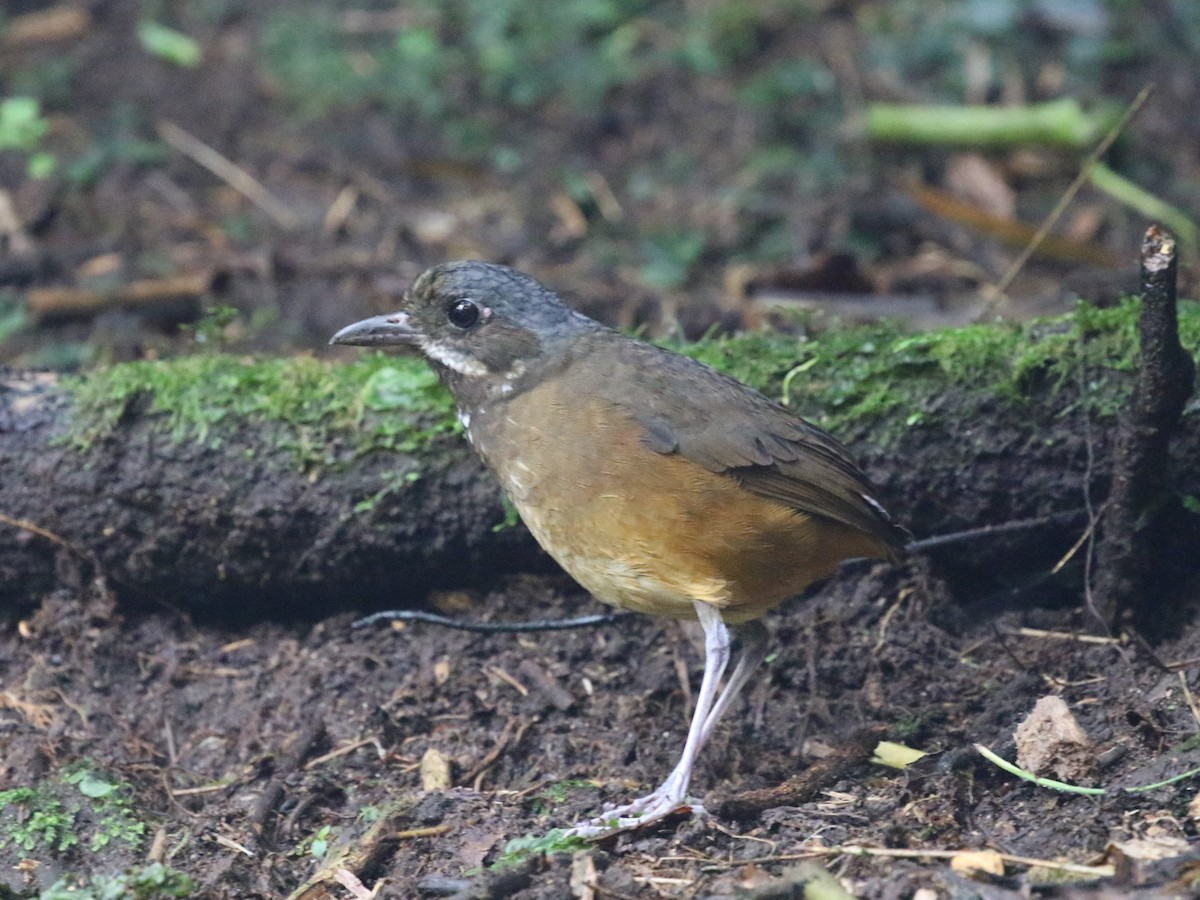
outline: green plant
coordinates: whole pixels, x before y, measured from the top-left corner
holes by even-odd
[[[140,20],[137,26],[137,35],[142,46],[149,54],[178,67],[191,68],[199,66],[202,60],[202,52],[196,41],[184,33],[151,20]]]
[[[655,290],[669,290],[681,287],[685,282],[693,266],[700,258],[706,246],[706,237],[702,231],[685,229],[658,233],[647,237],[642,244],[644,263],[639,273],[641,281]]]
[[[0,290],[0,344],[27,324],[27,316],[25,308],[19,296],[15,291],[7,290]]]
[[[24,852],[32,852],[41,848],[62,852],[79,843],[75,828],[78,807],[68,808],[59,799],[42,791],[26,787],[20,787],[0,792],[0,849],[12,844]]]
[[[330,844],[336,837],[339,829],[331,825],[324,825],[314,833],[303,840],[291,851],[293,856],[308,856],[317,860],[323,859],[329,851]]]
[[[586,840],[578,836],[570,834],[564,829],[553,829],[541,836],[531,834],[510,840],[506,845],[500,856],[490,868],[500,870],[517,866],[535,856],[564,852],[573,852],[590,846]]]
[[[0,100],[0,151],[9,150],[24,153],[27,157],[27,173],[34,178],[46,178],[52,173],[57,163],[54,155],[41,149],[42,141],[49,130],[49,121],[42,115],[40,100],[29,96],[10,96]]]
[[[566,779],[548,785],[533,798],[532,810],[539,815],[548,812],[565,801],[569,793],[577,789],[594,787],[598,784],[592,780],[576,779]]]
[[[93,852],[99,851],[116,840],[135,848],[140,846],[147,826],[133,814],[130,792],[127,786],[84,764],[68,771],[63,777],[64,783],[75,786],[82,795],[92,801],[89,810],[91,817],[95,819],[94,829],[89,846]]]
[[[156,861],[143,866],[132,868],[118,874],[106,875],[92,875],[85,880],[81,877],[69,876],[60,879],[39,894],[38,900],[165,900],[169,898],[187,898],[197,889],[196,883],[185,874],[167,867]]]
[[[220,348],[225,344],[226,336],[226,331],[237,319],[240,313],[236,307],[225,305],[218,305],[205,309],[202,317],[195,323],[181,326],[181,330],[192,333],[195,343],[215,348]]]
[[[127,786],[105,775],[85,761],[36,787],[20,787],[0,792],[0,848],[11,844],[26,852],[47,850],[61,853],[80,844],[82,838],[90,834],[88,846],[91,851],[99,851],[116,840],[135,848],[140,846],[147,826],[133,814],[130,792]]]
[[[160,164],[167,157],[167,147],[157,140],[147,140],[140,137],[140,113],[133,105],[122,103],[115,106],[112,112],[96,129],[94,140],[87,150],[65,166],[64,177],[74,187],[84,187],[94,184],[107,168],[117,164],[129,164],[135,166],[151,166]]]

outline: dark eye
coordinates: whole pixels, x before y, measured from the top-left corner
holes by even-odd
[[[479,308],[472,300],[462,299],[453,303],[448,310],[449,321],[454,325],[463,329],[469,328],[477,322],[480,313]]]

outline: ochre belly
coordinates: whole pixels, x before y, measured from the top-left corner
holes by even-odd
[[[475,416],[476,443],[536,539],[582,586],[606,604],[662,615],[694,619],[694,599],[720,607],[728,623],[754,619],[833,571],[844,558],[878,554],[878,542],[857,530],[823,519],[813,519],[743,488],[733,477],[713,473],[677,454],[659,454],[643,446],[639,426],[565,390],[562,385],[541,387],[512,399],[491,415]],[[501,441],[508,450],[501,455],[489,452]]]

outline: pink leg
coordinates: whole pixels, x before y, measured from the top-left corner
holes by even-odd
[[[579,824],[569,832],[582,837],[597,837],[621,829],[644,825],[662,818],[684,807],[703,812],[702,806],[695,800],[688,801],[687,792],[696,759],[714,730],[719,720],[765,655],[767,631],[759,622],[751,623],[743,628],[743,649],[738,663],[723,692],[717,689],[730,657],[729,631],[716,607],[696,601],[694,606],[705,635],[705,668],[686,742],[678,764],[664,782],[651,794],[611,810],[596,818]]]
[[[741,648],[738,662],[725,687],[705,720],[701,742],[701,746],[705,745],[720,720],[766,657],[769,639],[769,631],[760,621],[751,621],[739,627],[738,634],[741,644]]]

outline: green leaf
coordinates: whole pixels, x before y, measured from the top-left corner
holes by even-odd
[[[48,178],[54,171],[57,166],[57,159],[53,154],[45,152],[39,152],[31,155],[27,163],[27,173],[32,179],[42,180]]]
[[[194,68],[202,62],[202,54],[199,44],[190,37],[176,30],[149,20],[143,20],[138,23],[137,30],[139,39],[144,49],[150,54],[164,61],[183,68]]]
[[[18,150],[33,151],[50,127],[48,121],[41,116],[40,104],[37,98],[24,96],[13,96],[0,100],[0,150]]]
[[[99,799],[110,795],[117,789],[117,785],[105,780],[94,773],[88,771],[78,782],[78,789],[83,795],[93,799]]]
[[[889,741],[882,741],[876,747],[871,762],[877,764],[903,770],[913,763],[926,756],[925,752],[914,749],[905,745]]]

